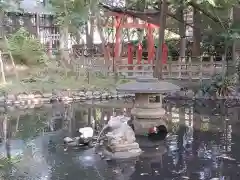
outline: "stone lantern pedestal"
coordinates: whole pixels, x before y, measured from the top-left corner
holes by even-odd
[[[167,128],[167,124],[165,114],[165,110],[162,106],[162,94],[167,92],[176,91],[180,90],[180,87],[168,82],[164,81],[158,81],[158,79],[150,77],[142,77],[137,79],[135,82],[131,82],[121,85],[116,90],[129,93],[135,93],[135,99],[134,106],[131,113],[134,117],[133,123],[136,135],[143,135],[147,133],[150,128],[155,127],[163,126]]]

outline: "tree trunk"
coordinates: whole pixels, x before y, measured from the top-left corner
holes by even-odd
[[[159,79],[159,80],[163,78],[162,75],[162,52],[164,40],[165,31],[166,21],[166,13],[168,9],[167,1],[165,0],[161,1],[160,0],[160,4],[162,2],[161,6],[160,21],[161,26],[159,28],[159,36],[157,54],[155,62],[154,73],[154,77]]]
[[[186,30],[185,23],[183,23],[184,21],[184,6],[182,1],[182,6],[181,4],[179,8],[178,9],[178,13],[177,11],[178,16],[181,20],[183,22],[177,22],[179,23],[178,27],[179,25],[179,33],[181,38],[180,41],[180,53],[179,51],[180,60],[181,62],[185,62],[186,58],[185,60],[186,54]]]
[[[35,27],[33,23],[31,21],[31,16],[29,15],[23,15],[23,24],[24,26],[30,33],[31,34],[37,37],[38,33],[38,32],[37,28],[33,28]],[[39,21],[37,17],[37,14],[36,16],[36,27],[38,27]]]
[[[2,58],[2,53],[0,50],[0,64],[2,79],[2,83],[5,84],[6,84],[5,72],[4,71],[4,66]]]
[[[68,46],[68,27],[62,27],[60,30],[60,44],[61,54],[64,60],[68,60],[69,59]]]
[[[77,31],[75,35],[77,45],[78,44],[82,43],[81,42],[81,36],[79,31]]]
[[[93,40],[94,38],[94,25],[95,27],[94,22],[94,16],[90,16],[90,28],[89,39],[90,41],[89,48],[92,49],[94,44]]]
[[[11,159],[11,155],[10,142],[10,138],[9,140],[11,131],[10,128],[10,122],[7,121],[9,121],[6,114],[4,116],[4,133],[5,139],[4,137],[5,141],[6,155],[9,160]]]
[[[61,58],[60,63],[65,69],[65,75],[67,75],[67,68],[65,64],[65,62],[70,62],[70,59],[68,47],[68,27],[66,26],[64,26],[60,28],[60,60]]]
[[[236,63],[236,61],[240,61],[238,60],[240,56],[240,40],[238,39],[234,39],[233,42],[234,40],[233,45],[233,57]],[[232,10],[233,12],[233,16],[232,18],[234,26],[235,24],[239,24],[240,22],[240,6],[236,5],[237,6],[234,6]]]
[[[0,37],[3,37],[5,35],[4,22],[4,12],[2,11],[0,11]]]
[[[90,34],[92,33],[90,32],[89,31],[89,25],[88,22],[85,26],[86,40],[86,44],[88,49],[91,49],[92,47],[92,38]],[[91,32],[91,28],[90,26],[90,30]]]
[[[143,28],[139,33],[138,31],[138,38],[139,40],[138,45],[142,44],[143,40],[144,40],[144,36],[145,32]],[[141,59],[141,63],[144,63],[143,60],[144,59]],[[137,54],[138,56],[138,53]]]
[[[128,27],[126,30],[127,38],[128,42],[130,42],[131,41],[130,30]]]
[[[193,20],[194,24],[193,35],[193,43],[192,56],[195,58],[201,56],[201,44],[200,46],[201,40],[201,19],[200,12],[196,9],[194,7],[193,14]]]
[[[108,66],[109,64],[110,66],[109,52],[107,48],[107,43],[105,39],[103,29],[102,29],[99,17],[97,15],[97,24],[96,22],[97,26],[97,29],[102,43],[101,46],[102,44],[102,49],[104,54],[104,58]]]

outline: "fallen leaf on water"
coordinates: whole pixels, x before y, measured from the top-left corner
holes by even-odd
[[[236,159],[230,157],[225,154],[218,156],[218,158],[221,158],[232,161],[235,161]]]
[[[142,176],[146,175],[150,175],[147,173],[141,173],[140,175]]]

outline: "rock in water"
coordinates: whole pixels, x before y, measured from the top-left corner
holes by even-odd
[[[75,141],[73,139],[69,137],[65,137],[64,140],[65,143],[69,143]]]
[[[111,159],[115,159],[130,158],[139,156],[141,154],[141,150],[136,142],[135,134],[133,130],[128,124],[128,121],[131,119],[128,117],[123,116],[119,116],[115,117],[111,117],[111,118],[108,123],[108,127],[110,127],[111,131],[106,134],[107,141],[103,144],[103,155],[108,158]]]

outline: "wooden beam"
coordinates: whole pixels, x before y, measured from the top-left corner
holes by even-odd
[[[155,25],[157,26],[161,25],[159,23],[159,18],[158,18],[160,15],[160,9],[156,8],[154,9],[156,10],[150,10],[143,12],[136,11],[134,10],[124,9],[113,7],[108,6],[101,3],[98,4],[108,11],[104,12],[108,15],[121,14],[130,16],[138,18],[143,20],[147,22]],[[173,18],[178,21],[183,23],[185,23],[181,21],[181,19],[174,14],[168,11],[167,14],[168,16]],[[192,24],[186,23],[186,25],[191,27],[194,28]]]
[[[130,23],[124,23],[126,24],[122,24],[118,27],[123,28],[136,28],[143,29],[148,28],[148,24],[146,23],[142,24]],[[113,27],[113,25],[110,23],[109,23],[105,26],[108,27]],[[154,28],[158,28],[158,26],[154,25],[153,26]],[[114,26],[115,27],[116,27],[116,23]]]

